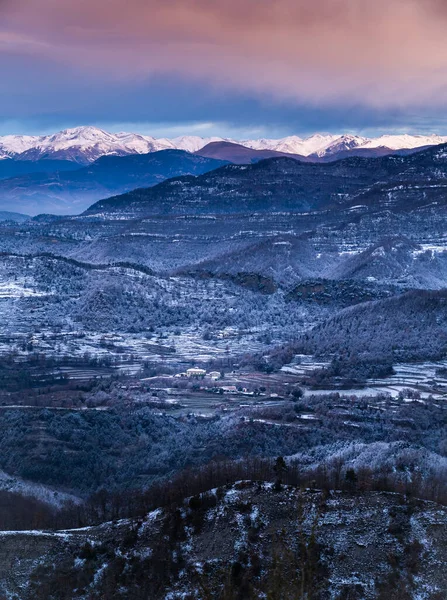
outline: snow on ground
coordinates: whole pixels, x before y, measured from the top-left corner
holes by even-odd
[[[43,292],[33,289],[22,284],[17,282],[0,282],[0,298],[16,298],[34,296],[46,296],[50,295],[46,292]]]
[[[60,509],[65,503],[69,502],[80,503],[80,499],[73,495],[54,490],[42,484],[27,481],[15,476],[12,476],[0,470],[0,490],[16,493],[33,498]]]
[[[342,390],[346,394],[352,394],[358,396],[369,396],[381,393],[388,394],[395,397],[409,389],[418,391],[423,399],[432,395],[436,397],[447,395],[447,360],[433,362],[429,361],[418,363],[400,363],[394,365],[394,374],[385,378],[368,380],[367,385],[362,387]],[[308,375],[316,370],[328,367],[330,362],[315,359],[311,356],[297,355],[291,364],[282,367],[281,372],[301,377]],[[324,395],[334,392],[333,388],[328,389],[306,390],[306,395]],[[445,376],[439,373],[446,369]]]
[[[412,252],[413,256],[417,256],[423,254],[427,252],[431,252],[434,254],[438,254],[442,253],[447,252],[447,243],[446,243],[442,245],[436,244],[421,244],[419,249]]]

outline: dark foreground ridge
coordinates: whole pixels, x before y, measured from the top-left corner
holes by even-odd
[[[447,558],[447,513],[444,507],[394,493],[363,491],[357,488],[356,476],[348,471],[345,480],[351,491],[334,491],[299,487],[260,481],[239,481],[178,501],[173,497],[171,502],[138,518],[118,520],[76,530],[3,532],[0,559],[0,576],[5,596],[27,599],[87,598],[160,599],[255,599],[266,593],[267,598],[288,599],[399,599],[420,597],[441,600],[447,588],[444,565]],[[18,568],[9,569],[10,555],[17,557]],[[282,463],[278,459],[276,465],[279,476]]]

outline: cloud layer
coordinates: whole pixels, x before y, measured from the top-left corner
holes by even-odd
[[[339,110],[342,105],[355,106],[358,111],[425,114],[441,113],[447,100],[447,6],[444,0],[258,0],[41,0],[0,0],[2,16],[0,30],[0,61],[10,72],[10,98],[21,99],[27,72],[38,96],[43,93],[33,75],[39,74],[40,85],[52,86],[61,99],[60,109],[70,112],[70,98],[56,89],[58,81],[68,89],[75,79],[80,90],[90,87],[93,97],[87,100],[75,94],[76,100],[93,106],[102,95],[95,90],[95,84],[102,89],[147,90],[151,81],[177,82],[177,92],[196,84],[198,93],[227,99],[252,98],[255,103],[292,107],[306,107],[316,111]],[[46,112],[43,100],[36,112]],[[5,114],[13,117],[5,100]],[[178,111],[182,113],[182,103],[178,97]]]

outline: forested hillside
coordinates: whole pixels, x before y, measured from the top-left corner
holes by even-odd
[[[349,308],[321,323],[303,337],[303,348],[310,352],[335,353],[350,355],[390,357],[394,360],[419,360],[427,358],[435,359],[445,356],[447,349],[447,292],[443,290],[438,292],[416,291],[392,298],[364,304]]]

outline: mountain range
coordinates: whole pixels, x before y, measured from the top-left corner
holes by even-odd
[[[80,165],[75,162],[67,160],[53,160],[49,159],[37,160],[19,160],[7,158],[0,161],[0,180],[18,177],[32,173],[47,173],[69,171],[73,171],[79,169]]]
[[[140,154],[102,156],[95,161],[84,166],[69,160],[39,159],[35,161],[11,159],[0,160],[0,210],[36,215],[41,213],[62,214],[78,214],[97,202],[90,212],[115,210],[134,213],[162,214],[173,212],[231,212],[292,210],[299,212],[341,207],[350,210],[399,207],[406,208],[441,200],[447,187],[445,168],[446,145],[433,146],[423,149],[401,150],[392,155],[358,156],[349,154],[341,160],[314,159],[272,150],[258,150],[230,142],[210,142],[201,150],[194,152],[170,149]],[[165,185],[156,186],[168,180]]]
[[[182,136],[171,139],[126,132],[111,133],[92,126],[81,126],[49,135],[36,136],[22,135],[9,135],[0,137],[0,159],[10,158],[29,161],[46,159],[74,161],[83,164],[88,164],[105,155],[143,154],[166,149],[176,149],[195,152],[214,142],[227,142],[237,144],[258,151],[272,151],[309,157],[316,159],[341,158],[340,153],[364,153],[375,155],[436,145],[447,142],[447,136],[431,135],[385,135],[375,138],[370,138],[348,134],[338,135],[318,133],[306,138],[291,136],[279,139],[260,139],[239,141],[232,139],[216,137]]]
[[[169,178],[185,175],[199,175],[228,163],[223,161],[204,157],[180,150],[165,150],[144,154],[132,154],[125,156],[103,156],[94,162],[83,167],[78,164],[76,170],[59,170],[52,172],[44,172],[44,163],[76,164],[65,161],[40,160],[35,163],[26,160],[27,165],[33,164],[40,165],[38,172],[29,172],[22,175],[0,180],[0,209],[9,210],[18,210],[27,214],[49,213],[56,214],[71,214],[81,212],[97,200],[138,188],[153,186]],[[4,162],[19,164],[19,161],[8,160]],[[0,160],[0,175],[2,162]]]
[[[334,162],[324,163],[303,162],[282,156],[267,159],[248,165],[230,164],[196,177],[186,176],[171,179],[151,188],[133,190],[128,193],[99,201],[88,210],[86,214],[108,213],[109,217],[116,214],[130,218],[150,215],[175,214],[231,214],[257,212],[273,213],[286,211],[300,213],[323,210],[345,210],[359,212],[394,209],[406,211],[434,203],[445,205],[447,150],[447,145],[441,145],[407,156],[387,156],[379,158],[369,158],[353,157]]]

